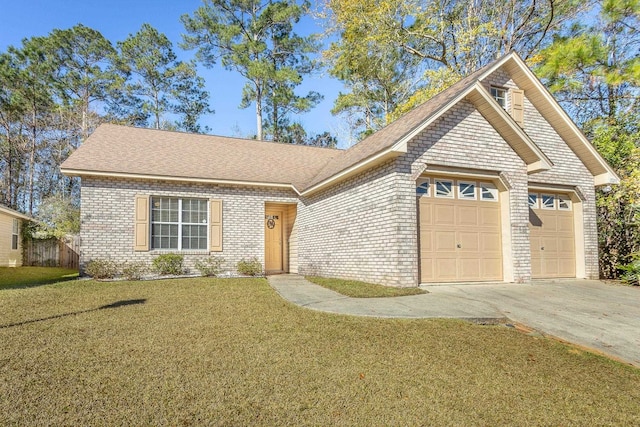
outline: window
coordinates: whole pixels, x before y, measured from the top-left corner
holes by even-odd
[[[448,180],[434,179],[435,193],[435,197],[446,198],[454,198],[453,187],[453,181]]]
[[[430,179],[426,178],[428,179],[419,180],[416,189],[416,194],[417,196],[421,196],[423,195],[429,197],[430,195]]]
[[[208,246],[208,205],[207,200],[200,199],[153,197],[151,212],[151,241],[153,249],[188,250],[206,250]]]
[[[498,202],[498,190],[496,186],[492,184],[488,183],[480,183],[480,196],[481,200],[486,201],[493,201]]]
[[[458,198],[461,199],[474,200],[477,198],[476,193],[476,183],[472,182],[458,181]]]
[[[529,207],[533,209],[537,209],[539,206],[538,200],[539,198],[537,194],[533,193],[529,193],[528,198],[528,203]]]
[[[562,196],[558,195],[557,197],[558,201],[558,209],[561,210],[567,210],[565,211],[571,210],[571,201],[566,196]]]
[[[547,195],[543,194],[542,197],[542,209],[555,209],[555,196],[553,195]]]
[[[506,109],[506,102],[507,90],[503,88],[493,87],[491,87],[490,90],[491,95],[502,108]]]
[[[11,249],[13,250],[17,250],[18,248],[19,228],[19,220],[14,218],[13,220],[12,229],[12,236]]]

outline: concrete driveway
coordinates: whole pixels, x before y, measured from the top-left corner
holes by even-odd
[[[640,289],[617,285],[608,285],[599,281],[573,280],[537,281],[530,284],[465,284],[424,286],[428,294],[390,298],[350,298],[306,281],[303,277],[295,275],[269,276],[270,285],[284,298],[298,305],[317,310],[343,314],[380,317],[427,318],[459,318],[474,321],[503,321],[507,319],[530,327],[544,334],[596,350],[628,363],[640,367]]]
[[[491,306],[511,320],[564,340],[594,349],[640,367],[640,289],[617,285],[608,285],[599,281],[579,280],[560,280],[556,281],[535,281],[530,284],[500,284],[428,286],[428,291],[435,296],[459,297],[460,302],[482,302]]]

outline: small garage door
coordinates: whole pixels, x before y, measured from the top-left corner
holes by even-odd
[[[489,182],[433,178],[426,178],[418,181],[419,213],[420,279],[422,283],[433,282],[482,281],[502,280],[502,256],[499,194],[497,188]]]
[[[543,193],[529,192],[529,201],[531,257],[532,278],[558,278],[575,277],[575,245],[573,207],[568,195],[557,193]]]

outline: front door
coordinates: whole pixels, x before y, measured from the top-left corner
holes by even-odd
[[[283,238],[282,229],[283,211],[275,209],[265,209],[265,272],[270,273],[283,272]]]

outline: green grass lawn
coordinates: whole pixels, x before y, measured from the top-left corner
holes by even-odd
[[[56,267],[30,267],[24,266],[22,267],[0,267],[0,290],[4,288],[31,286],[54,283],[77,278],[79,274],[77,270]]]
[[[377,319],[327,314],[294,306],[280,298],[263,279],[231,279],[200,278],[143,282],[110,282],[78,281],[0,292],[0,425],[352,425],[375,426],[402,425],[640,425],[640,370],[580,350],[549,339],[529,336],[503,326],[480,326],[453,320]]]
[[[347,296],[358,298],[394,297],[410,295],[423,294],[428,292],[416,287],[402,288],[390,287],[353,280],[348,280],[310,276],[304,277],[311,282]]]

